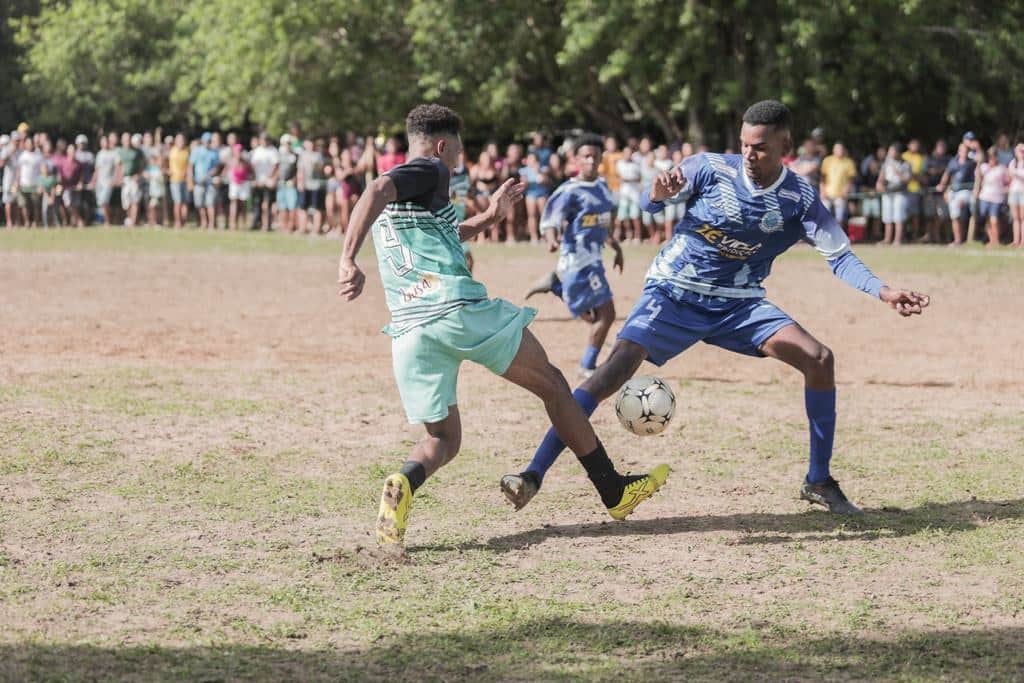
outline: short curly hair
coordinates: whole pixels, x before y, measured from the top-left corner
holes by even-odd
[[[584,133],[573,142],[572,148],[574,154],[578,154],[580,149],[585,146],[593,146],[597,148],[599,152],[603,152],[603,139],[598,135],[591,133]]]
[[[412,109],[406,117],[406,133],[408,137],[433,137],[446,134],[457,135],[461,132],[463,125],[462,119],[453,109],[437,104],[421,104]]]
[[[788,107],[778,100],[764,100],[755,103],[746,110],[743,116],[743,122],[750,125],[768,125],[778,129],[789,130],[792,126],[792,116]]]

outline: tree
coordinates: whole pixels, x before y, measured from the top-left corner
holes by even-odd
[[[24,18],[15,40],[24,52],[24,90],[38,126],[143,127],[175,116],[179,113],[169,106],[175,76],[166,69],[172,57],[170,40],[176,20],[186,0],[97,0],[93,2],[47,2],[37,17]]]
[[[24,93],[21,87],[22,76],[21,49],[14,39],[16,23],[16,18],[38,15],[40,8],[39,0],[8,0],[0,3],[0,93],[4,93],[0,100],[0,131],[10,131],[29,113],[24,101]]]
[[[183,56],[173,96],[175,102],[193,112],[204,123],[227,127],[238,126],[249,120],[280,131],[292,120],[311,130],[337,130],[344,127],[370,131],[401,119],[418,96],[415,73],[409,73],[409,38],[404,28],[402,3],[344,3],[333,0],[308,0],[299,4],[288,0],[194,2],[181,18],[176,33],[176,52]],[[201,51],[193,49],[196,44],[209,47]]]

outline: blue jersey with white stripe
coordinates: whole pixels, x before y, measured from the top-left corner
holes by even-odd
[[[660,251],[648,271],[646,278],[671,290],[677,289],[726,298],[760,298],[766,294],[761,282],[769,275],[773,261],[800,239],[809,242],[832,263],[849,251],[849,242],[845,234],[821,202],[816,189],[802,177],[784,168],[779,178],[769,187],[757,188],[744,172],[741,156],[706,153],[690,157],[679,164],[686,182],[683,190],[669,202],[686,204],[686,214],[675,227],[673,237]]]
[[[561,278],[579,271],[588,266],[602,264],[601,258],[602,250],[612,224],[612,216],[615,206],[611,191],[602,177],[592,181],[572,180],[559,186],[547,201],[541,223],[541,230],[554,229],[561,232],[561,240],[558,270]]]

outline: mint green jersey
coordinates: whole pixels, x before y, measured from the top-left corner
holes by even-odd
[[[449,203],[440,210],[430,211],[417,204],[406,202],[396,202],[388,205],[373,225],[372,232],[378,260],[378,267],[392,319],[383,331],[393,337],[436,320],[466,305],[488,299],[486,287],[471,277],[457,229],[455,208]]]

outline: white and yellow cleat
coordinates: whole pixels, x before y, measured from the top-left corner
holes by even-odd
[[[640,503],[649,498],[665,483],[670,472],[668,464],[661,464],[652,469],[650,473],[633,481],[626,485],[620,502],[613,507],[608,508],[609,515],[616,520],[623,520],[633,512]]]
[[[401,550],[403,546],[408,517],[412,501],[412,491],[408,478],[400,473],[394,473],[387,477],[382,493],[376,527],[376,535],[378,543],[383,546]]]

